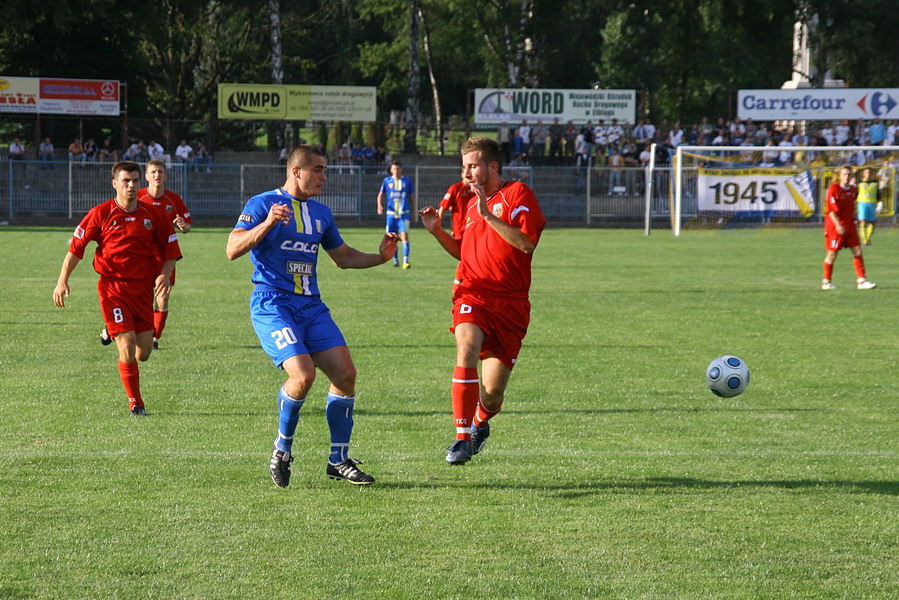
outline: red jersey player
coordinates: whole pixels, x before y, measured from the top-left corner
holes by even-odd
[[[463,173],[463,180],[454,184],[448,188],[443,198],[436,209],[441,220],[447,210],[452,211],[451,224],[452,236],[457,240],[461,240],[465,216],[468,207],[471,201],[476,198],[476,194],[470,190],[469,185],[464,179]]]
[[[99,303],[107,330],[117,343],[119,372],[132,415],[141,416],[146,414],[140,388],[138,361],[148,360],[152,350],[153,326],[153,294],[171,288],[170,277],[176,261],[181,258],[178,242],[171,223],[161,211],[136,201],[141,169],[135,162],[121,161],[112,166],[112,183],[117,197],[91,209],[75,230],[53,294],[55,304],[62,308],[70,294],[69,277],[82,258],[89,241],[98,242],[92,265],[100,276],[98,284]]]
[[[838,173],[839,181],[830,185],[827,190],[824,223],[826,255],[824,261],[824,271],[822,285],[822,290],[833,290],[837,287],[831,282],[834,264],[838,252],[843,248],[849,247],[854,255],[853,264],[857,277],[857,288],[863,290],[876,288],[876,284],[866,279],[865,266],[855,222],[855,206],[857,194],[856,186],[850,183],[852,176],[852,169],[847,163],[839,167]]]
[[[190,212],[180,195],[166,189],[167,176],[166,163],[158,158],[147,162],[145,174],[149,186],[138,190],[138,200],[163,210],[177,230],[185,234],[189,232],[192,224]],[[164,290],[156,295],[153,317],[154,325],[154,334],[153,345],[154,349],[158,349],[158,344],[166,324],[169,308],[170,290]],[[176,279],[176,273],[173,269],[171,281],[173,287]]]
[[[501,149],[495,140],[484,137],[468,139],[461,148],[464,180],[475,197],[466,208],[460,239],[454,238],[441,228],[437,210],[429,206],[420,212],[424,226],[450,254],[459,260],[453,294],[453,328],[457,351],[451,390],[456,439],[449,449],[446,459],[450,465],[462,465],[482,449],[489,434],[489,420],[501,410],[505,390],[528,327],[530,315],[529,293],[532,256],[546,222],[535,195],[524,183],[503,181],[501,166]],[[481,377],[477,372],[481,360]]]

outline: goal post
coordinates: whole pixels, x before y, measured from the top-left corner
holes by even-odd
[[[880,217],[894,217],[896,213],[897,170],[899,166],[899,146],[767,146],[678,146],[672,154],[669,197],[671,201],[670,214],[672,233],[678,237],[684,229],[721,229],[727,227],[794,226],[820,222],[827,187],[835,181],[839,165],[848,164],[853,168],[855,182],[862,181],[864,169],[870,169],[867,180],[877,182],[877,198]]]

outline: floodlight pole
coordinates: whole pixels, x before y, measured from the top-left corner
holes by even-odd
[[[682,153],[682,147],[678,146],[676,150],[675,161],[674,165],[675,171],[675,191],[674,198],[675,202],[674,211],[674,221],[672,224],[672,231],[676,238],[680,236],[681,220],[682,192],[682,171],[681,167]]]

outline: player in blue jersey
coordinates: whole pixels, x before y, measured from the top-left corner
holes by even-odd
[[[255,285],[250,301],[251,320],[263,348],[288,376],[278,395],[279,425],[270,463],[270,472],[275,484],[283,488],[289,485],[292,444],[302,405],[319,368],[331,382],[325,411],[331,438],[331,451],[326,470],[327,476],[360,485],[373,483],[375,479],[355,466],[360,462],[348,457],[355,393],[356,371],[344,338],[319,295],[316,274],[318,250],[323,249],[340,268],[369,268],[387,262],[395,252],[397,242],[395,234],[385,234],[377,254],[365,254],[344,243],[329,208],[316,200],[327,178],[327,160],[320,150],[310,145],[299,145],[292,151],[287,161],[287,179],[282,187],[257,195],[249,200],[228,239],[226,256],[233,260],[249,252],[254,268],[252,280]]]
[[[402,244],[403,256],[403,270],[412,267],[409,259],[410,247],[408,235],[410,224],[411,215],[417,215],[415,200],[414,185],[411,179],[402,175],[403,171],[401,163],[397,161],[393,161],[390,169],[391,175],[384,179],[380,188],[377,198],[377,211],[379,216],[385,213],[385,199],[387,219],[386,229],[387,233],[397,233]],[[394,266],[399,266],[398,255],[394,254],[393,262]]]

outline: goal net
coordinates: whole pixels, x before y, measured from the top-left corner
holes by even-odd
[[[861,182],[864,176],[878,184],[877,197],[880,218],[895,217],[897,170],[899,166],[899,146],[768,146],[680,146],[672,153],[669,197],[672,231],[679,236],[682,229],[718,229],[726,227],[791,226],[821,222],[827,187],[837,179],[839,165],[849,164],[854,170],[854,182]]]

